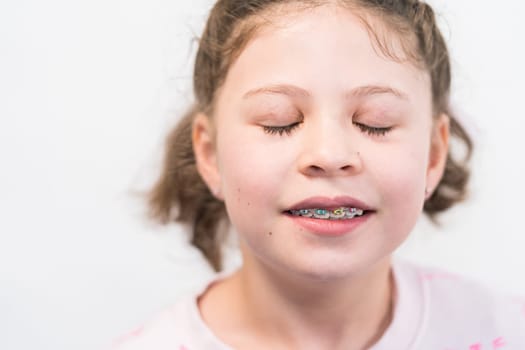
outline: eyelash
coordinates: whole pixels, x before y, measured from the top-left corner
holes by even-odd
[[[355,124],[361,131],[366,133],[369,135],[383,136],[392,130],[392,127],[373,127],[363,124],[354,122],[354,126]]]
[[[290,135],[294,129],[298,127],[301,122],[297,122],[286,126],[263,126],[264,132],[274,135],[274,134],[278,134],[281,136],[286,133],[286,135]],[[364,124],[353,122],[361,131],[366,133],[371,136],[383,136],[387,134],[387,133],[391,131],[392,127],[374,127],[368,126]]]
[[[269,134],[278,134],[281,136],[285,133],[289,136],[293,130],[299,126],[301,122],[295,122],[295,123],[285,126],[263,126],[264,132],[268,133]]]

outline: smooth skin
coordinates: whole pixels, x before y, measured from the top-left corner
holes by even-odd
[[[230,220],[239,237],[243,260],[243,266],[228,278],[211,286],[198,300],[203,320],[220,340],[236,349],[366,349],[379,340],[390,323],[395,290],[390,267],[392,252],[405,240],[421,214],[427,188],[431,191],[436,188],[443,174],[448,150],[449,119],[446,115],[432,116],[432,100],[429,73],[407,61],[397,62],[378,51],[361,21],[349,10],[327,5],[275,19],[275,26],[267,26],[248,44],[231,67],[218,96],[214,116],[197,115],[193,127],[193,142],[199,173],[215,195],[225,203]],[[337,237],[326,237],[305,230],[283,213],[297,202],[313,196],[334,197],[343,195],[358,199],[375,209],[369,219],[349,234]],[[268,127],[288,127],[280,131]]]

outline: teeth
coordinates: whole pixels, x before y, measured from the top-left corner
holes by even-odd
[[[351,219],[357,216],[362,216],[364,213],[363,209],[343,207],[339,207],[341,208],[331,209],[331,210],[320,208],[305,209],[295,210],[290,210],[290,213],[295,216],[312,217],[318,219],[340,220],[341,219]]]

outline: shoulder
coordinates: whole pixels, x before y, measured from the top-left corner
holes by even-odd
[[[420,267],[418,269],[422,285],[428,296],[429,303],[437,313],[438,309],[448,308],[448,314],[456,312],[466,316],[476,316],[494,319],[496,317],[504,316],[504,318],[511,317],[518,321],[525,322],[525,298],[507,295],[493,287],[488,286],[470,278],[436,268]]]
[[[146,323],[123,335],[114,340],[109,350],[185,350],[208,349],[231,350],[228,346],[220,342],[204,322],[201,317],[197,302],[198,298],[214,283],[229,276],[230,272],[226,271],[213,276],[202,284],[198,286],[190,293],[184,295],[173,305],[160,312]]]
[[[437,268],[425,267],[403,262],[402,270],[413,275],[418,283],[423,295],[425,313],[424,322],[425,334],[427,338],[442,339],[447,338],[460,339],[469,339],[470,344],[477,344],[499,349],[505,343],[519,345],[504,348],[519,349],[525,348],[525,298],[510,296],[469,278]]]
[[[191,334],[191,329],[188,327],[191,316],[190,311],[190,304],[193,299],[186,296],[174,305],[162,311],[143,324],[115,339],[109,349],[114,350],[144,350],[148,349],[165,350],[188,350],[186,342]]]

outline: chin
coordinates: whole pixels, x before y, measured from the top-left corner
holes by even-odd
[[[295,262],[294,264],[288,265],[288,268],[300,277],[308,279],[326,282],[331,281],[335,281],[350,278],[359,275],[369,268],[372,263],[365,260],[359,261],[353,261],[346,256],[343,260],[336,257],[327,257],[319,258],[311,257],[306,261]]]

